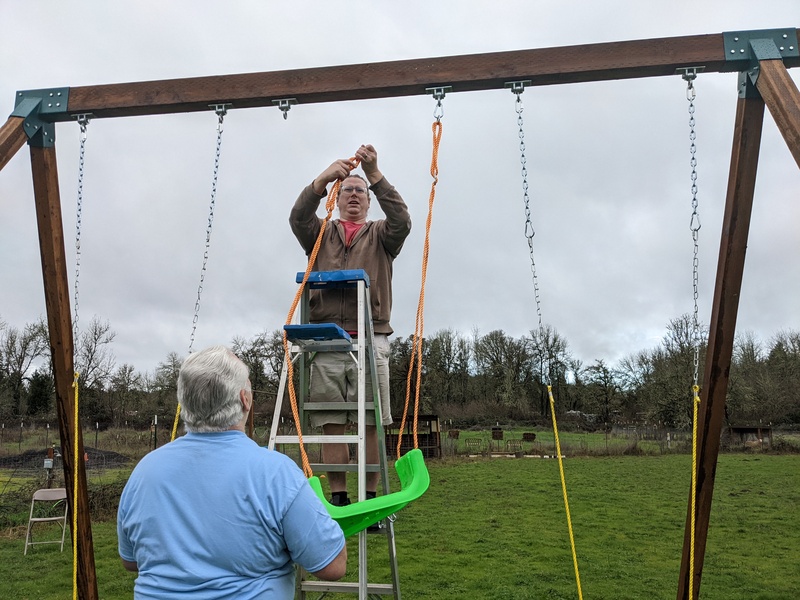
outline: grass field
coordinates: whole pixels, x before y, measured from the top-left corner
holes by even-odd
[[[578,597],[556,460],[483,458],[428,461],[432,482],[428,494],[400,513],[395,526],[403,596],[409,599],[533,599]],[[676,594],[689,485],[690,456],[684,455],[567,458],[565,468],[584,599],[673,599]],[[798,597],[800,578],[800,455],[737,454],[720,456],[701,594],[705,600],[784,600]],[[20,535],[0,538],[0,598],[53,600],[71,597],[71,551],[58,552],[58,546],[39,546],[23,556],[23,541]],[[133,576],[122,570],[117,556],[114,522],[104,522],[93,525],[99,594],[101,599],[132,598]],[[369,536],[371,581],[388,581],[385,539],[380,536]],[[350,578],[357,575],[357,539],[350,539]]]

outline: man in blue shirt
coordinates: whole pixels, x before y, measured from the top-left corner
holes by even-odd
[[[133,595],[137,599],[203,598],[208,600],[289,599],[294,598],[294,563],[323,580],[338,580],[345,574],[347,555],[342,529],[332,520],[293,461],[282,454],[262,448],[244,434],[245,423],[253,402],[248,367],[225,346],[215,346],[190,355],[183,363],[178,380],[178,397],[187,434],[145,456],[135,468],[121,496],[118,517],[119,554],[126,569],[138,572]]]

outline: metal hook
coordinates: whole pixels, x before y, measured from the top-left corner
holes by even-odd
[[[292,105],[297,104],[297,100],[294,98],[289,98],[285,99],[273,100],[272,103],[277,106],[282,111],[284,120],[288,120],[288,113]]]
[[[430,93],[437,102],[434,112],[434,118],[438,121],[440,121],[444,114],[442,102],[448,91],[452,91],[452,86],[439,86],[441,87],[426,88],[426,92]]]
[[[91,113],[83,113],[75,115],[76,120],[80,127],[81,135],[81,139],[84,140],[86,139],[87,128],[91,118]]]
[[[505,87],[511,89],[512,93],[516,94],[518,96],[524,92],[526,86],[531,85],[531,80],[521,80],[517,81],[505,82]]]
[[[696,78],[698,73],[702,72],[706,68],[703,66],[696,66],[694,67],[685,67],[676,69],[676,73],[680,73],[685,81],[687,81],[687,100],[692,101],[695,97],[695,92],[693,82]]]
[[[217,104],[212,104],[208,106],[213,108],[218,117],[222,118],[227,114],[228,107],[232,107],[232,103],[221,103]]]
[[[215,113],[218,117],[218,131],[221,132],[224,118],[227,113],[228,108],[233,105],[229,103],[221,103],[219,104],[212,104],[208,106],[214,109]]]

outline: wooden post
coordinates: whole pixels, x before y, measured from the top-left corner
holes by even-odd
[[[77,514],[77,530],[70,529],[72,536],[77,539],[78,570],[77,575],[78,593],[81,600],[98,600],[85,466],[83,460],[84,448],[81,430],[77,427],[78,459],[78,480],[74,480],[74,449],[76,432],[73,381],[73,339],[63,230],[55,147],[32,147],[30,151],[45,297],[57,404],[57,410],[71,525],[73,521],[72,515]],[[75,485],[78,490],[78,506],[73,506]]]
[[[5,166],[16,153],[20,150],[27,140],[27,136],[24,130],[23,125],[24,118],[20,117],[9,117],[5,124],[0,129],[0,171]]]
[[[800,92],[788,72],[782,60],[764,60],[759,62],[759,75],[756,82],[756,86],[786,142],[796,162],[800,168]]]
[[[735,330],[756,176],[765,102],[760,97],[740,98],[737,107],[733,146],[713,303],[700,406],[698,417],[696,510],[693,600],[698,599],[713,495],[713,489],[731,365]],[[677,600],[688,600],[688,590],[691,541],[691,496],[689,499]]]

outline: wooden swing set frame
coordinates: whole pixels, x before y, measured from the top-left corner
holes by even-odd
[[[204,111],[223,104],[233,109],[276,105],[285,113],[291,105],[429,94],[431,89],[447,89],[449,93],[503,88],[507,83],[525,81],[528,86],[535,86],[673,75],[688,68],[702,68],[702,72],[739,72],[739,83],[731,159],[699,413],[694,569],[689,569],[691,497],[689,501],[677,598],[687,600],[690,574],[694,573],[693,596],[699,595],[738,308],[753,199],[765,105],[800,167],[800,92],[786,69],[800,66],[797,28],[774,30],[747,31],[351,65],[181,79],[24,91],[16,93],[15,110],[0,129],[0,171],[26,142],[29,146],[61,443],[63,448],[74,448],[76,434],[80,457],[84,453],[81,429],[75,434],[73,384],[73,334],[55,146],[55,123],[73,120],[80,115],[102,118]],[[74,486],[78,486],[77,544],[78,554],[77,586],[80,599],[98,599],[85,469],[80,463],[75,481],[72,452],[64,452],[64,472],[72,516]]]

